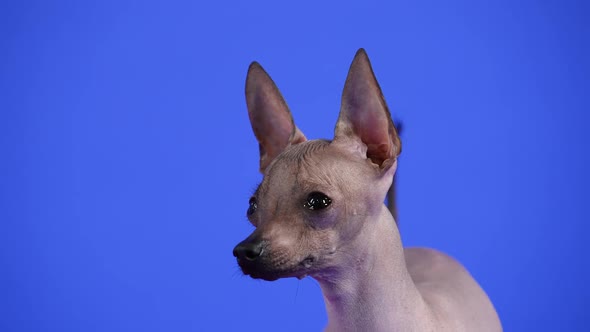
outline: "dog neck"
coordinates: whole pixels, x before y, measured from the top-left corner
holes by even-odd
[[[316,277],[321,287],[328,315],[328,325],[325,331],[409,331],[419,329],[428,323],[424,321],[427,316],[427,308],[407,270],[399,232],[391,215],[383,205],[377,220],[365,220],[365,225],[350,247],[342,249],[347,252],[345,266],[335,271],[331,271],[327,277]]]

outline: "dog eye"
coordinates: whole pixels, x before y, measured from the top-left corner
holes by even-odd
[[[249,201],[249,206],[247,211],[247,215],[249,216],[253,214],[256,211],[257,207],[257,202],[255,197],[251,197]]]
[[[304,206],[310,210],[320,210],[328,207],[331,203],[332,202],[330,198],[324,194],[320,192],[313,192],[308,195],[308,196]]]

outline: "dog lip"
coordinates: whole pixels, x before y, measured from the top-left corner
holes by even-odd
[[[271,276],[273,277],[266,276],[261,277],[259,278],[262,279],[266,281],[275,281],[279,279],[281,277],[277,276]]]
[[[270,274],[261,273],[253,272],[245,272],[245,274],[250,276],[251,278],[256,279],[261,279],[267,281],[275,281],[281,278],[282,276],[279,275],[274,273]]]
[[[281,270],[277,269],[268,269],[262,266],[255,264],[251,264],[251,262],[238,260],[238,264],[245,275],[249,276],[254,279],[261,279],[267,281],[275,281],[279,279],[284,278],[295,277],[301,280],[307,276],[307,272],[306,266],[301,265],[301,262],[299,268],[294,268]]]
[[[268,281],[274,281],[278,279],[293,277],[300,279],[300,280],[304,278],[309,274],[312,267],[318,260],[317,256],[313,254],[310,254],[302,259],[298,264],[280,267],[268,262],[264,259],[256,260],[249,260],[242,257],[237,257],[237,262],[243,273],[248,276],[254,279],[262,279]],[[260,258],[265,258],[262,254]]]

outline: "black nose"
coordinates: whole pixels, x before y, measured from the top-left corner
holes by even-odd
[[[233,253],[234,256],[240,259],[245,259],[249,261],[253,261],[257,259],[262,253],[263,249],[263,244],[262,240],[257,242],[243,242],[239,244],[234,248]]]

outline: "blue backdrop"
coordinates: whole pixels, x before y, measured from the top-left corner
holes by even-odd
[[[251,60],[258,60],[278,83],[300,128],[311,138],[331,138],[347,69],[357,48],[366,48],[393,114],[404,121],[404,150],[400,161],[399,198],[403,243],[430,246],[448,252],[462,261],[488,292],[507,331],[588,331],[590,295],[587,249],[589,193],[588,148],[590,53],[589,6],[582,1],[447,1],[331,2],[309,1],[126,1],[76,2],[24,1],[0,4],[0,331],[318,331],[327,323],[320,291],[313,279],[262,282],[243,277],[230,251],[252,229],[244,217],[248,199],[258,180],[258,149],[248,121],[243,93],[246,70]]]

